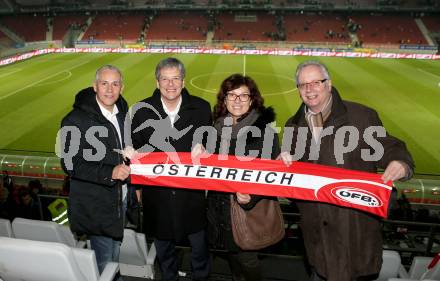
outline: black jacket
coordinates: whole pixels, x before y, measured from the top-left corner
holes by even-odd
[[[70,177],[70,188],[68,214],[70,226],[73,232],[80,234],[109,236],[115,239],[123,239],[124,217],[122,203],[122,182],[112,180],[112,171],[115,166],[122,163],[122,156],[113,150],[122,148],[116,129],[102,114],[96,99],[96,94],[93,88],[89,87],[79,92],[76,96],[72,111],[63,118],[61,125],[64,130],[69,130],[69,125],[82,135],[68,134],[63,146],[64,152],[68,154],[78,143],[80,148],[72,160],[73,166],[69,165],[69,157],[63,156],[61,163],[64,170]],[[126,101],[120,96],[116,103],[119,111],[117,116],[122,138],[124,134],[123,126],[128,107]],[[128,206],[138,204],[133,186],[128,185],[127,202]],[[98,128],[99,125],[108,134],[93,133],[94,141],[90,137],[86,140],[86,133],[89,129]],[[91,160],[83,155],[88,153],[95,155],[101,154],[101,160]]]
[[[173,129],[162,106],[160,90],[156,89],[152,96],[143,100],[133,107],[137,107],[141,103],[147,103],[151,108],[144,107],[134,112],[132,123],[132,135],[133,147],[141,152],[154,151],[168,151],[169,146],[177,152],[191,152],[194,131],[201,126],[210,126],[212,122],[211,112],[209,103],[201,98],[190,95],[184,87],[182,91],[182,103]],[[197,232],[206,227],[206,212],[205,191],[151,186],[142,186],[142,199],[144,211],[144,230],[147,234],[159,239],[181,241],[189,234]],[[188,126],[193,126],[185,134],[170,136],[179,131],[183,132]],[[137,132],[133,132],[145,122],[149,125]],[[146,145],[150,147],[146,150],[141,148]],[[157,120],[162,120],[158,124]]]
[[[208,194],[208,222],[209,220],[208,235],[209,241],[212,247],[219,249],[224,249],[232,251],[238,251],[239,247],[235,243],[233,239],[232,233],[230,211],[230,197],[232,193],[209,191]],[[275,114],[272,108],[269,107],[261,112],[257,120],[251,125],[259,128],[262,133],[260,137],[253,137],[250,132],[242,135],[236,139],[232,138],[229,150],[229,155],[234,155],[237,142],[243,141],[247,134],[247,137],[245,146],[245,156],[251,150],[259,151],[258,157],[263,159],[262,155],[264,139],[264,131],[267,125],[275,120]],[[275,135],[273,140],[270,158],[274,159],[280,154],[278,135],[274,132]],[[276,198],[259,196],[260,195],[251,195],[251,201],[247,204],[239,206],[245,209],[252,209],[261,198],[268,198],[276,200]],[[219,137],[217,144],[216,153],[218,153],[220,139]]]

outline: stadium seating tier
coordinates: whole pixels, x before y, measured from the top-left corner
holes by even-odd
[[[440,17],[438,16],[425,16],[427,17],[423,17],[422,20],[425,25],[429,31],[433,32],[440,33]]]
[[[71,25],[75,25],[79,26],[83,25],[86,21],[87,20],[87,16],[74,15],[60,15],[62,16],[58,16],[54,17],[53,38],[55,40],[62,40],[67,31]]]
[[[365,43],[386,44],[425,44],[427,43],[413,17],[402,15],[354,15],[351,17],[356,23],[361,25],[361,27],[357,33],[359,39]]]
[[[91,25],[87,30],[83,37],[84,40],[92,39],[101,40],[121,40],[136,41],[139,37],[144,23],[145,15],[138,14],[134,15],[126,14],[109,15],[97,15],[93,21]]]
[[[22,37],[27,41],[44,41],[46,38],[47,24],[47,20],[44,15],[17,15],[5,16],[0,18],[0,22],[6,26],[18,35]]]
[[[207,31],[208,21],[203,13],[193,12],[163,12],[155,16],[146,34],[146,40],[205,40]]]
[[[292,14],[284,16],[286,33],[286,40],[296,42],[333,42],[348,43],[351,41],[345,29],[346,22],[342,16],[336,15],[325,15]]]
[[[271,33],[276,33],[277,29],[275,23],[275,16],[262,13],[248,14],[249,21],[244,21],[245,15],[240,18],[240,14],[228,13],[222,13],[217,16],[217,23],[215,29],[214,40],[226,40],[249,41],[270,41],[272,40],[270,36]],[[254,15],[255,21],[251,21]]]

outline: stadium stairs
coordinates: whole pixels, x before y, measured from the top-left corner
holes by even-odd
[[[421,19],[415,19],[415,22],[419,28],[425,39],[430,46],[434,45],[434,43],[429,34],[429,32],[427,28]]]
[[[86,21],[86,28],[78,35],[77,40],[78,41],[79,41],[83,40],[83,38],[86,33],[92,24],[93,20],[94,20],[94,16],[90,16]]]
[[[64,46],[74,46],[74,44],[77,40],[78,36],[82,33],[82,28],[86,22],[88,18],[87,16],[79,15],[62,15],[54,17],[53,22],[53,40],[62,40]],[[75,27],[72,26],[75,25]]]
[[[214,36],[214,31],[208,31],[207,34],[206,39],[206,43],[207,45],[211,44]]]
[[[26,41],[17,34],[6,26],[0,23],[0,31],[2,32],[9,38],[17,44],[24,44],[25,42]]]
[[[46,41],[52,41],[53,39],[53,29],[54,27],[53,22],[53,18],[51,17],[49,18],[48,16],[47,21],[47,26],[46,37]]]

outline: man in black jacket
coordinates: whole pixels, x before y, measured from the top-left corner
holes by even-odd
[[[197,128],[211,125],[211,112],[209,103],[200,98],[190,95],[184,87],[185,68],[181,62],[174,58],[168,58],[160,61],[156,68],[157,87],[152,96],[140,102],[134,106],[134,114],[132,122],[132,138],[134,148],[141,152],[161,151],[166,152],[190,152],[192,147],[193,135]],[[192,247],[192,280],[207,280],[209,272],[209,256],[205,229],[207,224],[205,195],[205,191],[168,188],[153,186],[142,186],[142,200],[144,208],[144,230],[150,235],[154,237],[158,260],[162,269],[163,280],[170,281],[178,280],[178,269],[175,245],[188,239]]]
[[[114,150],[122,150],[124,146],[123,135],[123,126],[128,107],[126,102],[121,95],[123,88],[121,71],[114,66],[106,65],[97,70],[93,86],[82,90],[76,95],[73,110],[64,117],[61,129],[62,149],[62,157],[61,162],[64,170],[70,177],[70,189],[68,215],[70,226],[73,232],[79,235],[87,235],[91,243],[91,247],[95,252],[99,271],[102,272],[108,262],[119,262],[119,251],[123,235],[126,209],[137,202],[134,187],[127,186],[126,181],[130,173],[130,167],[124,164],[122,156]]]

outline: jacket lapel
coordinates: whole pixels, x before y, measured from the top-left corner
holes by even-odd
[[[192,114],[187,113],[193,109],[193,106],[191,101],[191,97],[186,89],[187,88],[183,88],[181,93],[182,99],[182,103],[180,109],[178,113],[178,117],[179,117],[175,123],[174,122],[174,127],[178,129],[184,129],[191,122],[189,122],[192,115]]]

